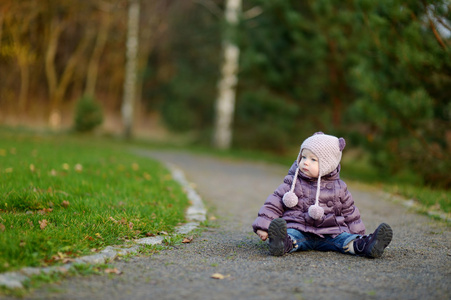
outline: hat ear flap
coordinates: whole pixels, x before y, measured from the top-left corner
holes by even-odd
[[[339,140],[339,147],[340,151],[343,151],[344,147],[345,149],[346,143],[344,138],[340,137]]]

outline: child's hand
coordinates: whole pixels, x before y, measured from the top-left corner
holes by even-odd
[[[268,233],[265,231],[261,230],[257,230],[257,232],[256,232],[259,237],[260,237],[262,241],[265,241],[268,237]]]

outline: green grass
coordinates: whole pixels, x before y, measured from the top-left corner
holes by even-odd
[[[188,205],[188,200],[179,185],[173,181],[167,170],[160,164],[149,159],[132,155],[122,143],[109,140],[100,140],[87,137],[71,137],[55,135],[42,136],[1,130],[0,135],[0,272],[18,269],[25,266],[45,266],[57,264],[74,258],[92,253],[109,245],[120,245],[128,240],[156,234],[162,231],[170,232],[180,222],[184,220],[184,211]]]

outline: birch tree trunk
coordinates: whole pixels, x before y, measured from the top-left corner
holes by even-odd
[[[230,149],[232,138],[232,126],[235,107],[235,101],[238,65],[240,50],[232,41],[230,35],[236,28],[238,21],[238,15],[241,9],[241,0],[227,0],[226,4],[225,19],[228,24],[228,28],[224,38],[223,47],[223,52],[224,58],[221,70],[221,78],[218,84],[218,96],[216,104],[216,118],[214,138],[214,147],[221,149]]]
[[[126,47],[126,58],[125,75],[122,108],[121,108],[124,127],[124,137],[129,140],[132,136],[133,118],[136,93],[137,73],[137,59],[138,47],[139,25],[139,20],[140,4],[139,0],[129,0],[128,23],[128,27]]]

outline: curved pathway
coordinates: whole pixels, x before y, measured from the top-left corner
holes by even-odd
[[[26,299],[285,299],[451,299],[451,234],[449,228],[424,216],[412,213],[399,204],[385,200],[375,191],[364,191],[350,185],[350,190],[360,211],[368,232],[372,232],[382,221],[390,224],[394,231],[393,241],[381,259],[369,259],[328,252],[301,252],[281,257],[268,256],[267,248],[252,231],[251,225],[265,199],[281,182],[289,167],[207,157],[180,152],[169,152],[141,151],[141,154],[175,165],[182,169],[189,181],[195,183],[195,187],[209,210],[209,217],[215,216],[216,220],[191,242],[149,257],[135,257],[126,262],[122,261],[114,262],[115,267],[122,271],[122,275],[109,275],[70,278],[59,283],[46,286],[28,295]],[[224,279],[214,279],[210,276],[216,273],[223,275]]]

